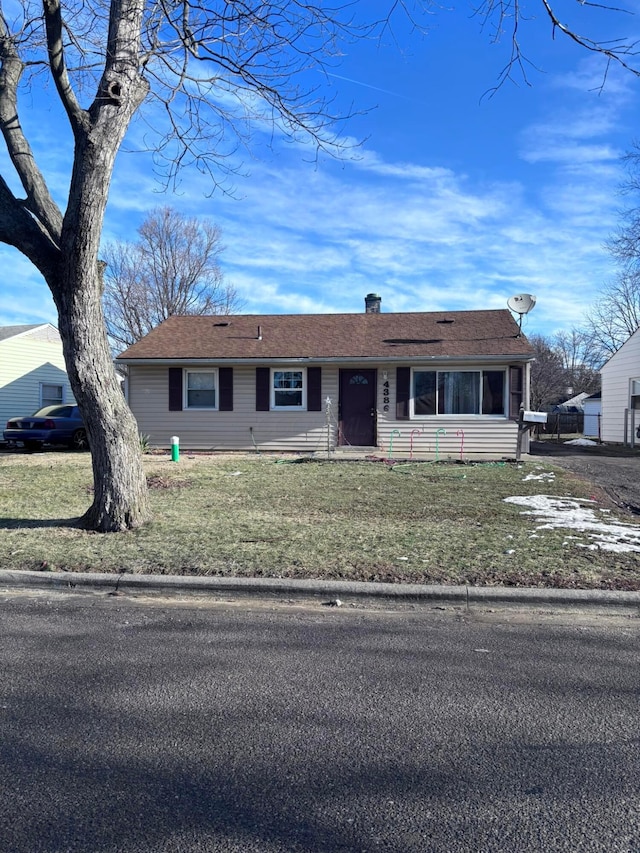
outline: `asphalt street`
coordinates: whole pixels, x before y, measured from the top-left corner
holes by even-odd
[[[640,851],[639,620],[630,615],[504,610],[469,613],[459,608],[433,607],[391,610],[289,603],[138,600],[105,594],[31,593],[18,590],[0,596],[0,849],[5,853],[217,851],[403,851]]]

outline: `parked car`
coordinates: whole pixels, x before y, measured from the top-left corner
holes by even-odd
[[[11,444],[22,443],[26,449],[39,449],[43,444],[64,445],[76,450],[87,450],[89,446],[87,434],[77,406],[73,405],[55,405],[42,408],[33,415],[13,418],[9,420],[3,433],[4,440]]]

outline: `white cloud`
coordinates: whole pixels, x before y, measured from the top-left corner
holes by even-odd
[[[393,156],[370,144],[362,145],[354,159],[339,162],[323,157],[315,165],[304,161],[300,144],[280,148],[251,162],[251,174],[235,181],[236,199],[217,191],[209,198],[207,178],[194,171],[183,173],[177,195],[163,194],[154,180],[149,153],[120,154],[111,189],[103,239],[131,239],[147,212],[156,205],[169,204],[190,215],[208,216],[221,225],[226,250],[222,257],[223,270],[251,313],[361,311],[365,294],[374,290],[383,297],[383,310],[403,311],[505,307],[507,297],[519,292],[532,292],[539,298],[534,313],[527,318],[527,330],[545,332],[581,323],[582,313],[613,268],[602,244],[615,221],[615,187],[620,175],[617,139],[612,133],[627,91],[622,85],[610,97],[596,98],[581,110],[559,109],[554,102],[519,133],[521,171],[497,164],[485,166],[480,153],[473,165],[445,166],[427,151]],[[28,262],[9,249],[0,248],[0,258],[12,275],[0,289],[0,322],[35,322],[56,316],[47,290]],[[40,140],[42,155],[60,193],[67,175],[64,157]],[[573,90],[574,80],[563,81],[563,90]]]
[[[546,161],[572,165],[614,160],[620,159],[621,152],[606,144],[600,145],[569,144],[560,139],[553,143],[546,143],[535,149],[531,148],[523,154],[524,159],[532,163],[537,163]]]

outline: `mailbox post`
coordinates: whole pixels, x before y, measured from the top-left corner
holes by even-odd
[[[532,427],[538,424],[547,424],[547,413],[531,411],[526,410],[521,406],[519,414],[517,444],[516,461],[520,462],[522,453],[522,443],[525,433],[529,431]]]

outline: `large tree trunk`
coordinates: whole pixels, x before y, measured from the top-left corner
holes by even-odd
[[[94,480],[94,501],[80,521],[83,526],[100,531],[121,531],[140,526],[151,517],[137,425],[120,389],[109,349],[102,307],[103,277],[98,255],[104,216],[115,158],[132,116],[146,95],[148,86],[139,78],[137,66],[142,0],[112,0],[107,63],[93,105],[85,112],[67,92],[64,69],[59,69],[57,84],[69,111],[75,140],[74,160],[67,207],[61,229],[59,270],[54,280],[48,280],[58,310],[59,326],[70,383],[86,425],[92,457]],[[53,19],[50,43],[55,46],[56,23]]]
[[[148,495],[136,422],[126,402],[115,373],[102,317],[101,300],[102,283],[100,269],[96,266],[85,272],[66,270],[66,275],[75,279],[60,283],[58,290],[59,326],[70,383],[86,425],[92,458],[94,493],[93,504],[80,520],[80,526],[103,532],[122,531],[140,526],[150,518]]]
[[[122,531],[139,526],[151,517],[137,426],[120,390],[108,345],[102,306],[102,273],[98,255],[104,216],[115,158],[133,115],[145,98],[149,87],[139,74],[141,29],[146,0],[109,0],[109,23],[103,73],[90,108],[81,108],[66,67],[65,44],[67,38],[60,0],[44,0],[42,7],[51,75],[74,136],[74,156],[67,208],[64,216],[53,200],[22,129],[18,115],[18,86],[26,66],[21,57],[22,38],[11,34],[5,18],[0,11],[0,130],[27,198],[19,199],[0,175],[0,239],[22,251],[41,272],[50,287],[58,312],[58,321],[70,383],[86,426],[92,455],[95,500],[80,521],[83,526],[100,531]]]

